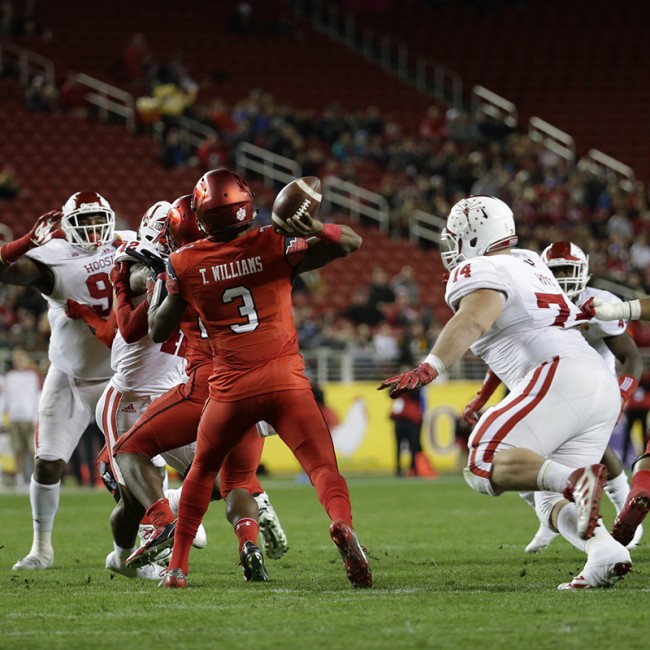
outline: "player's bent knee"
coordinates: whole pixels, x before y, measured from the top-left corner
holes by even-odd
[[[467,467],[463,471],[463,475],[466,482],[472,489],[480,493],[487,494],[491,496],[498,496],[498,495],[488,478],[482,477],[475,474]]]

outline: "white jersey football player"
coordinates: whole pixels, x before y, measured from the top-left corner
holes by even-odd
[[[626,333],[627,321],[620,319],[616,321],[606,321],[595,318],[581,324],[579,329],[589,344],[602,356],[611,372],[618,377],[622,408],[637,388],[643,369],[642,359],[634,340]],[[550,245],[540,255],[556,277],[559,284],[572,301],[581,306],[592,298],[612,303],[621,302],[613,293],[587,285],[590,279],[588,256],[575,244],[564,240]],[[604,490],[618,514],[623,509],[630,491],[629,481],[620,460],[609,445],[601,461],[608,467],[608,479]],[[529,553],[536,552],[548,546],[558,535],[542,521],[537,533],[524,550]],[[637,547],[643,533],[643,527],[639,525],[627,549]],[[521,495],[534,508],[534,495],[529,492]],[[617,359],[621,367],[617,374]]]
[[[112,449],[117,439],[132,427],[151,402],[157,397],[186,379],[183,337],[181,331],[163,343],[154,343],[148,336],[146,294],[135,295],[130,289],[130,272],[133,266],[133,258],[128,255],[127,250],[141,251],[145,249],[157,254],[168,255],[165,242],[155,243],[154,239],[164,223],[171,204],[165,201],[160,201],[149,208],[142,219],[137,238],[124,242],[115,253],[115,266],[110,276],[113,283],[118,328],[111,349],[111,366],[114,373],[97,404],[95,418],[106,438],[112,474],[120,485],[125,485],[120,471],[112,456]],[[128,493],[121,491],[122,497],[111,514],[111,525],[114,541],[114,550],[106,557],[106,568],[128,576],[157,579],[156,564],[136,569],[127,567],[125,560],[135,549],[135,541],[143,511],[139,503],[128,499]],[[183,459],[182,470],[189,464],[189,460]],[[158,466],[164,468],[165,460],[159,459]]]
[[[392,398],[431,382],[471,348],[501,378],[510,391],[504,399],[481,416],[470,437],[468,464],[463,473],[467,482],[475,491],[495,496],[507,491],[534,491],[537,516],[563,535],[573,546],[587,553],[587,561],[580,575],[558,587],[562,589],[609,587],[631,570],[630,551],[613,539],[599,519],[599,504],[608,471],[600,461],[621,408],[617,382],[601,357],[586,342],[576,327],[585,315],[568,299],[538,254],[525,250],[514,250],[517,240],[513,213],[505,203],[493,197],[472,196],[453,205],[440,241],[442,260],[450,274],[446,289],[446,301],[454,313],[439,335],[430,354],[418,368],[385,380],[379,388],[388,388]]]
[[[608,322],[591,319],[580,324],[578,328],[587,341],[603,358],[613,374],[617,374],[617,359],[621,366],[618,378],[622,407],[636,389],[643,367],[641,356],[634,341],[626,332],[626,321]],[[542,259],[554,274],[560,286],[571,300],[581,307],[589,299],[596,296],[611,300],[618,301],[610,292],[586,286],[590,279],[588,257],[577,245],[567,241],[561,241],[548,246],[541,254]],[[608,446],[602,460],[609,472],[605,490],[617,513],[623,508],[630,490],[628,479],[621,463],[613,450]],[[490,370],[479,392],[466,407],[463,414],[468,423],[475,424],[479,417],[480,411],[500,383]],[[534,537],[525,548],[525,552],[534,553],[546,548],[558,535],[544,522],[540,522],[539,528]],[[531,507],[535,508],[533,491],[520,494]],[[637,545],[643,531],[641,527],[636,531],[633,541],[626,546],[631,549]]]
[[[109,350],[96,338],[82,321],[69,319],[64,311],[68,299],[91,305],[97,312],[108,315],[111,309],[113,294],[109,276],[119,238],[114,231],[115,215],[106,199],[95,192],[84,191],[73,194],[59,211],[48,212],[40,217],[29,232],[19,239],[4,245],[0,250],[0,281],[11,284],[37,287],[47,301],[50,327],[49,358],[51,363],[44,384],[39,406],[38,423],[35,441],[35,463],[30,485],[30,495],[33,523],[33,545],[28,555],[14,564],[13,569],[48,569],[53,563],[52,529],[59,502],[61,480],[66,466],[83,432],[92,419],[98,399],[111,375]]]

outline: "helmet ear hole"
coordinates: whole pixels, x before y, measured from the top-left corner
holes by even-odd
[[[469,243],[472,248],[475,248],[477,244],[477,238],[475,237],[471,239]]]

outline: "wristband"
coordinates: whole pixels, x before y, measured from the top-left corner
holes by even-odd
[[[446,366],[442,360],[438,356],[433,354],[429,354],[423,361],[428,364],[437,371],[439,375],[443,374],[446,370]]]
[[[31,240],[31,233],[27,233],[26,235],[12,242],[4,244],[0,249],[0,263],[11,264],[15,262],[27,252],[35,247],[34,243]]]
[[[639,320],[641,316],[641,304],[639,298],[625,303],[629,306],[630,314],[628,320]]]
[[[342,232],[341,226],[337,224],[331,224],[323,224],[323,230],[316,236],[324,242],[328,244],[336,244],[340,243]]]

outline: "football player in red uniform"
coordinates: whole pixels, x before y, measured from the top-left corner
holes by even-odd
[[[191,540],[208,507],[213,484],[226,456],[258,421],[267,421],[293,452],[317,490],[318,497],[332,521],[329,534],[344,559],[348,578],[355,587],[371,587],[372,576],[367,559],[353,529],[348,486],[339,472],[330,432],[310,390],[292,318],[291,283],[297,274],[320,267],[359,248],[362,239],[348,225],[324,224],[307,214],[294,227],[299,237],[285,237],[270,227],[254,227],[253,195],[247,183],[237,174],[224,169],[208,172],[195,184],[191,206],[206,237],[176,250],[168,259],[167,275],[158,277],[149,312],[150,335],[154,341],[163,339],[181,323],[189,307],[198,312],[213,350],[213,371],[209,384],[209,397],[199,425],[196,455],[183,487],[170,567],[162,582],[164,587],[185,587]]]
[[[172,545],[176,515],[162,491],[156,468],[149,459],[159,454],[173,457],[177,462],[172,464],[186,472],[191,456],[185,448],[195,442],[201,413],[208,397],[208,380],[212,370],[212,352],[198,314],[190,307],[179,325],[185,337],[188,381],[171,389],[150,404],[143,415],[128,432],[121,436],[114,446],[114,457],[127,488],[147,510],[144,518],[155,526],[148,540],[127,559],[128,567],[140,567],[155,559],[166,545]],[[254,425],[228,457],[220,474],[219,488],[213,489],[212,498],[225,498],[227,516],[239,539],[239,553],[246,580],[262,581],[269,579],[256,541],[261,531],[267,555],[275,559],[281,557],[288,548],[286,538],[268,498],[255,475],[263,447],[263,441]],[[190,194],[176,199],[168,213],[166,231],[160,233],[172,250],[202,237],[190,206]],[[155,264],[163,261],[144,259],[145,263]]]

